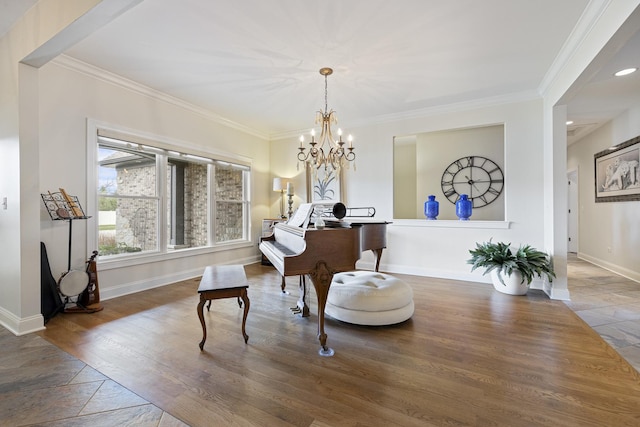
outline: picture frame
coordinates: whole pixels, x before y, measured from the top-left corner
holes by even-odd
[[[597,153],[594,156],[595,198],[595,203],[606,202],[635,201],[640,200],[640,135],[615,146]]]
[[[316,167],[309,162],[306,162],[307,203],[326,201],[332,201],[345,203],[344,199],[345,195],[344,189],[343,170],[341,169],[335,170],[330,166],[326,168],[324,166]]]

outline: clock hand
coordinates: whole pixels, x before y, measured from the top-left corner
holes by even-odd
[[[471,179],[467,176],[464,177],[468,180],[467,183],[473,186],[476,190],[480,191],[478,187],[475,185],[475,181]]]
[[[473,180],[474,183],[483,183],[498,182],[502,182],[502,180]],[[461,181],[459,182],[454,182],[457,183],[469,183],[469,181]]]

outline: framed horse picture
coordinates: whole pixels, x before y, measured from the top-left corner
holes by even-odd
[[[640,200],[640,136],[624,142],[594,155],[595,181],[595,202],[612,202]]]

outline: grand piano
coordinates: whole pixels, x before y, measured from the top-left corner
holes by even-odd
[[[321,346],[320,355],[327,356],[333,355],[333,350],[326,345],[327,336],[324,330],[324,311],[333,275],[338,272],[355,270],[355,265],[363,250],[373,250],[377,258],[375,267],[377,272],[383,248],[386,246],[386,221],[375,221],[370,218],[364,219],[342,220],[347,209],[341,204],[314,203],[302,204],[288,222],[275,224],[273,234],[262,239],[259,248],[283,277],[283,291],[285,276],[301,276],[301,287],[297,310],[304,316],[309,312],[306,302],[306,289],[304,277],[309,276],[316,292],[318,307],[318,337]],[[322,218],[326,225],[322,228],[316,226],[318,218]]]

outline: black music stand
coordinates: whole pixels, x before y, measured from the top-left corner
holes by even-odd
[[[71,268],[72,232],[72,224],[74,220],[85,220],[92,217],[90,216],[86,216],[80,204],[77,196],[68,196],[68,199],[60,192],[53,193],[41,194],[42,199],[52,220],[57,221],[55,220],[69,221],[68,254],[68,272]]]

